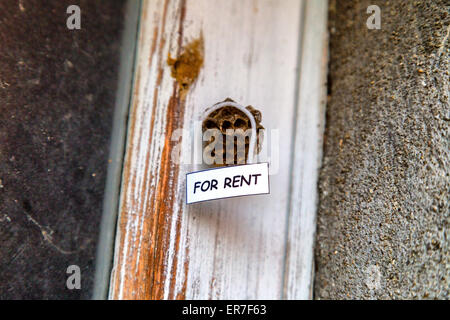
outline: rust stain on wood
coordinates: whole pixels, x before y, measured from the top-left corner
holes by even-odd
[[[203,65],[204,59],[204,47],[203,34],[197,39],[195,39],[186,45],[181,53],[178,57],[174,58],[171,57],[170,52],[168,55],[167,63],[171,68],[171,74],[174,79],[178,82],[180,89],[182,98],[186,93],[190,86],[194,83],[198,76]]]
[[[163,299],[163,284],[168,272],[165,267],[169,252],[168,248],[170,233],[168,229],[174,217],[173,208],[175,197],[177,190],[172,184],[175,182],[178,176],[178,165],[171,161],[170,157],[174,143],[170,139],[171,135],[184,115],[184,104],[179,97],[177,88],[174,85],[174,93],[170,100],[167,113],[166,136],[162,153],[161,164],[159,175],[162,179],[158,186],[154,208],[155,221],[162,230],[154,230],[155,240],[151,245],[150,249],[153,253],[153,260],[149,264],[152,268],[152,278],[151,282],[152,286],[149,298],[154,299]],[[179,235],[177,231],[177,240],[179,240]]]
[[[127,147],[128,151],[124,168],[121,209],[118,230],[120,237],[116,250],[115,267],[112,276],[112,283],[110,297],[114,299],[164,299],[169,294],[169,298],[184,299],[184,292],[175,292],[178,255],[181,249],[188,253],[188,248],[180,249],[180,216],[182,203],[175,204],[179,167],[170,157],[176,142],[170,140],[176,128],[182,127],[184,117],[185,99],[188,88],[198,75],[203,59],[203,40],[197,40],[182,49],[183,29],[186,1],[181,1],[177,9],[179,18],[178,41],[178,54],[182,73],[186,71],[186,57],[185,52],[194,53],[198,70],[188,70],[187,86],[179,86],[176,78],[173,83],[172,92],[164,117],[161,113],[160,93],[165,71],[168,67],[164,58],[166,20],[170,1],[165,0],[160,25],[153,28],[153,37],[150,47],[149,66],[156,59],[156,79],[153,91],[152,105],[149,124],[148,141],[139,139],[146,134],[140,118],[144,101],[138,99],[144,94],[140,91],[141,71],[138,67],[135,83],[134,98],[130,134]],[[141,144],[153,145],[158,138],[153,133],[157,130],[155,121],[162,121],[164,137],[162,148],[152,151]],[[141,156],[142,150],[146,150],[143,171],[137,172],[138,168],[131,164],[134,158]],[[188,260],[182,267],[185,279],[182,291],[187,287]],[[170,257],[170,241],[175,241],[174,257]],[[137,182],[141,173],[148,175],[141,183]],[[134,225],[141,225],[131,237],[130,233]],[[175,235],[170,231],[171,222],[175,222]],[[167,263],[168,259],[173,259],[174,262],[169,270]],[[169,284],[169,293],[164,290],[167,280]],[[145,22],[140,31],[145,33]],[[143,13],[147,11],[145,2]],[[159,168],[154,173],[153,168]],[[137,145],[133,144],[137,140]]]

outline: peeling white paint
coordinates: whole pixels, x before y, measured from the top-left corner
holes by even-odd
[[[300,166],[294,177],[301,180],[296,188],[300,202],[292,201],[289,212],[291,174],[290,170],[298,88],[299,47],[303,1],[297,0],[225,1],[200,0],[187,1],[183,43],[203,35],[205,50],[205,61],[199,77],[186,97],[183,127],[189,129],[193,120],[208,107],[229,97],[244,105],[253,105],[262,112],[262,124],[268,129],[278,129],[280,136],[279,172],[271,177],[271,195],[221,200],[186,206],[184,202],[185,173],[193,170],[194,165],[180,165],[177,179],[171,175],[168,181],[169,187],[177,189],[174,199],[163,199],[173,204],[170,220],[167,259],[163,262],[166,272],[160,285],[165,299],[174,299],[180,294],[190,299],[278,299],[282,297],[286,281],[297,281],[297,257],[292,248],[298,248],[299,239],[312,239],[313,230],[289,238],[292,247],[289,252],[291,262],[286,270],[288,217],[299,223],[298,217],[316,213],[314,199],[302,199],[303,195],[314,196],[316,173],[303,173],[305,166]],[[117,298],[121,299],[129,295],[124,292],[126,277],[144,277],[138,273],[141,256],[145,222],[152,218],[144,208],[152,205],[151,198],[162,179],[168,178],[159,176],[162,150],[164,146],[167,108],[173,91],[173,81],[169,68],[165,66],[163,79],[157,91],[157,105],[153,105],[160,61],[165,65],[168,52],[177,52],[179,17],[179,1],[169,1],[164,33],[162,23],[164,1],[144,1],[143,11],[147,19],[142,19],[138,55],[139,87],[135,88],[135,106],[129,123],[134,123],[133,131],[128,140],[126,162],[130,176],[122,190],[120,215],[127,213],[125,232],[117,235],[114,269],[118,271],[119,284],[112,280],[111,290],[117,292]],[[297,146],[294,166],[305,158],[317,164],[316,154],[307,155],[310,149]],[[183,136],[181,155],[182,159],[191,159],[192,140]],[[156,27],[158,39],[154,56],[150,58]],[[131,273],[130,266],[135,253],[138,258]],[[309,138],[319,140],[317,129]],[[165,42],[159,57],[159,45],[164,37]],[[312,119],[316,120],[320,113],[312,113]],[[287,298],[297,296],[291,290]],[[321,84],[313,95],[320,94]],[[309,251],[305,259],[313,259]],[[171,280],[175,290],[171,293]],[[151,120],[155,126],[151,132]],[[317,0],[323,5],[327,1]],[[303,208],[300,214],[296,208]],[[293,290],[300,290],[296,284]]]

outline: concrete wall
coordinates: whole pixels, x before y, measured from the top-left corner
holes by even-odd
[[[118,71],[120,36],[123,18],[123,1],[92,1],[0,0],[0,299],[88,299],[92,296],[95,257],[102,209]],[[81,30],[69,30],[66,25],[67,7],[76,3],[81,9]],[[66,287],[67,269],[71,265],[79,265],[81,273],[81,290],[70,290]]]
[[[449,248],[449,145],[448,132],[450,116],[449,99],[449,3],[444,1],[348,1],[330,1],[330,56],[329,97],[323,166],[319,188],[321,194],[317,229],[315,297],[319,299],[356,299],[449,298],[450,277]],[[366,26],[367,6],[377,4],[381,9],[381,30],[369,30]]]

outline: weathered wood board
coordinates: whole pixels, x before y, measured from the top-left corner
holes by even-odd
[[[309,298],[312,279],[312,260],[317,174],[319,166],[324,113],[323,95],[325,86],[326,46],[326,1],[277,0],[245,1],[240,0],[220,1],[203,0],[189,1],[143,1],[141,15],[135,78],[122,182],[113,271],[111,276],[110,299],[252,299]],[[270,139],[271,195],[219,200],[185,206],[185,173],[197,168],[190,164],[178,164],[172,156],[181,146],[181,160],[190,159],[193,142],[189,134],[193,123],[207,107],[228,97],[244,105],[252,105],[262,111],[262,123],[268,131],[277,130]],[[197,80],[183,97],[167,63],[168,52],[175,57],[190,40],[201,38],[204,42],[204,63]],[[181,127],[186,130],[180,138],[175,135]]]

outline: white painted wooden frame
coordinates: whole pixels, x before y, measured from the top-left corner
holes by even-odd
[[[114,299],[310,299],[313,279],[313,251],[318,172],[320,165],[324,119],[327,48],[326,26],[327,0],[245,0],[179,0],[154,0],[142,2],[135,77],[122,182],[114,260],[109,296]],[[193,164],[179,164],[173,161],[172,154],[181,147],[181,160],[190,159],[193,141],[188,134],[193,120],[208,107],[229,97],[244,105],[253,105],[262,112],[262,123],[268,131],[278,130],[279,141],[271,147],[280,154],[271,153],[271,195],[219,200],[186,206],[184,202],[185,173],[193,169]],[[168,52],[175,56],[187,42],[204,35],[204,65],[196,82],[183,99],[166,63]],[[186,131],[177,135],[180,128]]]

